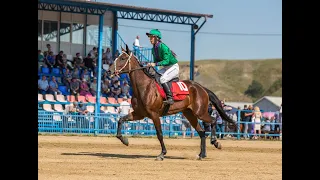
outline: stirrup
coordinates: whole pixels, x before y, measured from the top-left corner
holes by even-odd
[[[170,105],[174,104],[174,100],[171,98],[170,99],[166,99],[165,101],[162,101],[167,104],[170,104]],[[171,100],[170,100],[171,99]]]

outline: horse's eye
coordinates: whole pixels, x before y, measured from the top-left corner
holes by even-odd
[[[127,59],[123,57],[123,58],[120,59],[123,61],[125,61]]]

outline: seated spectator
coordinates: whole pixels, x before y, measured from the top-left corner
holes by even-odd
[[[40,78],[38,81],[38,89],[40,94],[44,95],[48,93],[49,93],[49,85],[47,79],[46,81],[46,77],[47,76],[43,75],[41,80]]]
[[[104,81],[105,80],[110,80],[110,82],[112,78],[111,77],[111,71],[109,70],[104,72],[102,80]]]
[[[87,54],[89,55],[82,61],[84,61],[84,65],[87,69],[88,67],[88,70],[95,72],[95,64],[93,58],[92,59],[91,54]]]
[[[63,51],[60,51],[59,54],[56,55],[55,60],[55,66],[60,68],[62,72],[62,68],[64,68],[63,55]]]
[[[76,100],[77,101],[78,101],[78,97],[80,90],[80,86],[79,82],[76,78],[72,78],[72,82],[70,84],[70,89],[71,95],[74,95]]]
[[[83,59],[81,58],[80,57],[80,53],[76,53],[76,57],[73,58],[73,63],[74,69],[76,66],[79,70],[81,67],[84,67]]]
[[[108,64],[110,66],[113,64],[114,60],[112,57],[112,54],[110,48],[107,48],[106,53],[106,64]]]
[[[116,50],[114,57],[114,61],[117,57],[118,59],[118,57],[120,54],[118,50]]]
[[[113,74],[115,75],[111,76],[111,81],[112,85],[115,81],[119,81],[120,77],[119,75]]]
[[[125,96],[129,98],[131,98],[130,94],[129,93],[130,87],[126,81],[125,81],[122,87],[121,88],[121,96],[119,97],[124,97]]]
[[[76,109],[76,110],[79,114],[80,112],[80,115],[86,115],[89,111],[87,109],[85,104],[84,106],[84,104],[81,100]]]
[[[98,78],[94,77],[93,81],[90,85],[90,91],[93,96],[96,96],[97,90],[97,79]]]
[[[93,48],[89,53],[91,57],[92,58],[96,58],[97,56],[97,49],[98,48],[94,47]]]
[[[45,63],[47,66],[48,67],[51,69],[52,67],[56,68],[56,62],[53,55],[53,52],[52,51],[50,52],[49,53],[46,57],[45,59]]]
[[[69,93],[70,91],[70,85],[72,77],[70,70],[67,68],[65,72],[63,73],[62,80],[63,84],[67,87]]]
[[[270,123],[270,119],[267,117],[265,121],[264,122],[263,124],[262,122],[262,126],[261,133],[266,134],[264,133],[269,133],[271,130],[271,125],[267,123]]]
[[[42,66],[46,67],[46,64],[44,62],[44,56],[41,52],[41,50],[38,50],[38,68],[40,73],[41,69],[41,65]]]
[[[119,110],[119,114],[122,116],[128,115],[130,111],[130,106],[129,102],[126,101],[128,100],[126,96],[125,97],[124,95],[123,100],[120,104]]]
[[[105,79],[103,82],[102,87],[102,94],[103,94],[108,97],[110,93],[110,89],[109,80]]]
[[[82,81],[80,87],[80,93],[78,93],[82,96],[87,96],[85,97],[89,96],[93,96],[92,95],[90,92],[89,87],[87,83],[86,79],[82,79]]]
[[[75,68],[74,69],[72,73],[72,78],[80,79],[79,73],[80,73],[78,68],[77,67]]]
[[[51,81],[49,83],[49,92],[53,95],[55,99],[57,99],[56,96],[56,94],[62,94],[61,91],[58,90],[58,82],[57,84],[55,76],[52,76]]]
[[[117,80],[112,84],[111,91],[111,97],[114,97],[117,101],[118,98],[121,93],[121,88],[120,88],[118,83],[120,82]]]
[[[84,70],[81,75],[81,79],[86,79],[87,83],[90,84],[91,83],[91,79],[90,76],[91,76],[87,69],[84,69]]]

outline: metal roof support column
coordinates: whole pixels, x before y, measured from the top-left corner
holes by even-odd
[[[117,43],[118,39],[117,37],[118,31],[117,33],[118,29],[118,24],[117,11],[113,11],[113,22],[112,41],[113,42],[112,45],[112,54],[115,55],[115,53],[118,47],[118,41]]]
[[[99,15],[99,33],[98,50],[98,63],[97,61],[98,68],[96,73],[97,75],[97,86],[96,101],[94,114],[95,118],[94,117],[95,127],[95,132],[94,130],[95,137],[98,133],[98,129],[99,121],[98,123],[99,117],[98,119],[98,114],[100,111],[100,105],[101,87],[101,79],[102,61],[102,44],[103,30],[104,18],[104,14],[100,14],[102,15]]]
[[[190,65],[190,80],[194,80],[194,68],[195,52],[195,38],[194,25],[191,25],[191,50]]]

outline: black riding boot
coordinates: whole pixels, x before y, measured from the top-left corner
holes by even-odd
[[[163,83],[162,86],[166,94],[167,101],[165,102],[171,105],[174,104],[174,101],[172,97],[172,93],[169,87],[168,83]]]

